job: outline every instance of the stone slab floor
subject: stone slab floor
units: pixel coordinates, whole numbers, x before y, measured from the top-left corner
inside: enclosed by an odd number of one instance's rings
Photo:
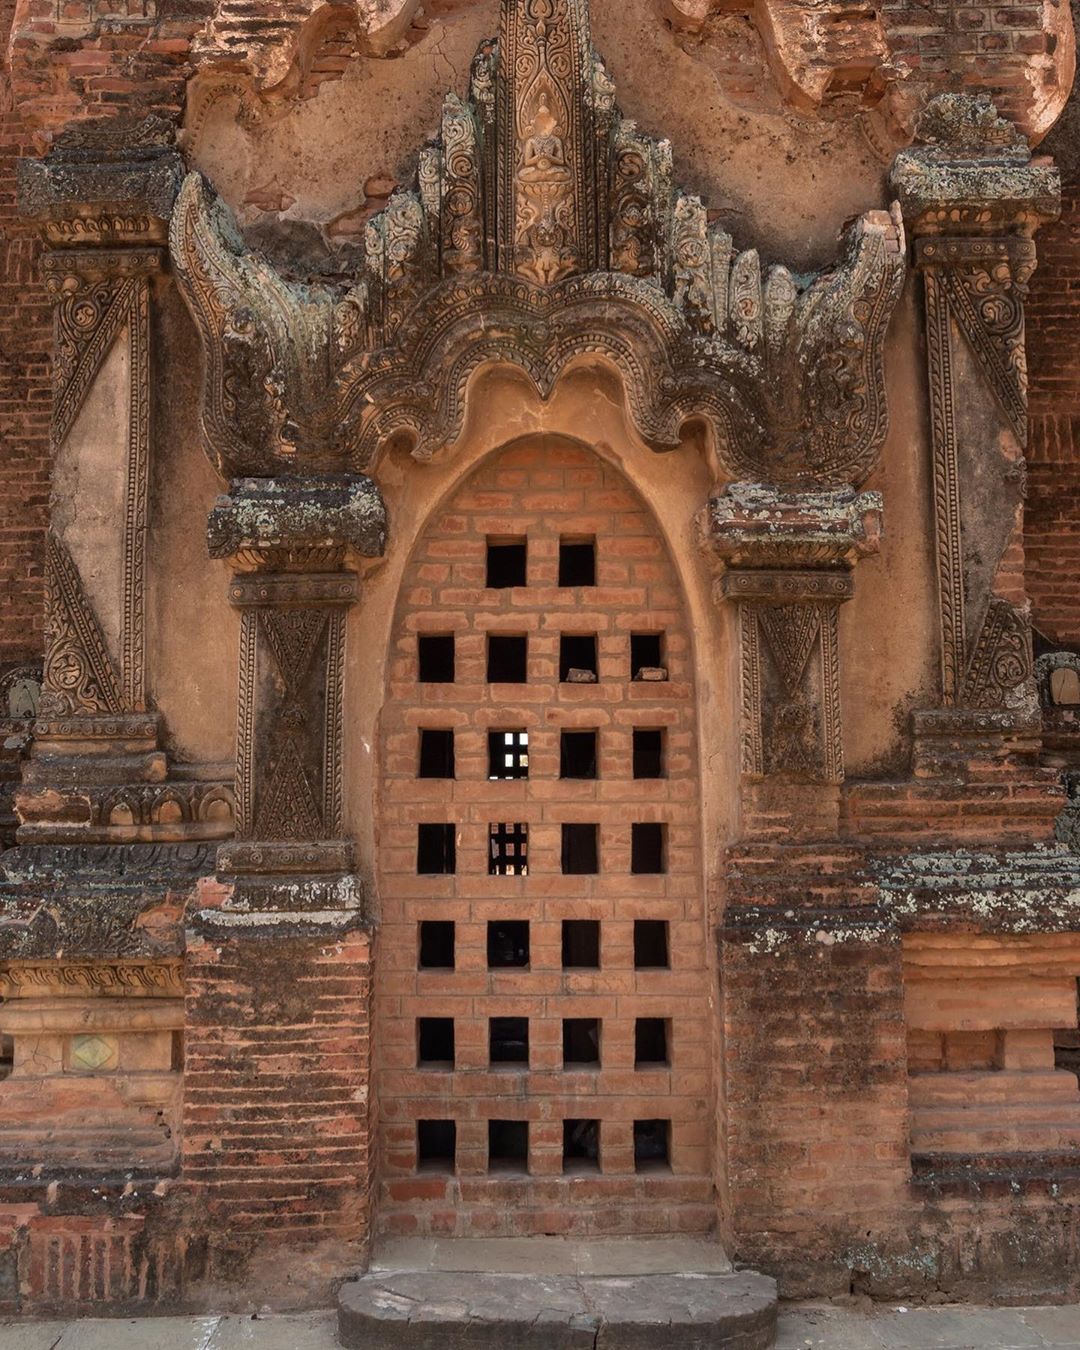
[[[785,1304],[781,1308],[776,1350],[1038,1350],[1049,1346],[1059,1350],[1080,1350],[1080,1305],[1049,1308],[990,1309],[961,1305],[932,1308],[876,1307],[868,1311],[823,1304]],[[333,1312],[294,1315],[228,1316],[36,1322],[0,1322],[0,1350],[338,1350]]]

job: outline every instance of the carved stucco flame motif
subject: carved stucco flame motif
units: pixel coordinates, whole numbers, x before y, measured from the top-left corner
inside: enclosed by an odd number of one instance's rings
[[[498,42],[483,43],[474,62],[469,100],[447,97],[439,137],[421,150],[416,188],[398,192],[368,226],[362,271],[349,286],[291,284],[244,242],[228,210],[198,175],[186,180],[173,217],[171,245],[177,276],[198,326],[206,358],[201,421],[213,461],[226,477],[366,469],[388,442],[403,442],[421,460],[453,442],[462,427],[469,379],[493,362],[517,366],[546,398],[564,370],[576,361],[600,359],[619,372],[636,430],[656,451],[676,448],[687,421],[705,425],[723,464],[734,477],[792,485],[860,483],[872,469],[887,427],[882,350],[905,270],[903,230],[897,213],[870,211],[848,231],[838,266],[805,284],[777,266],[764,277],[755,251],[736,252],[730,236],[709,224],[703,203],[671,186],[671,147],[644,136],[618,112],[610,79],[590,46],[586,0],[506,0]]]

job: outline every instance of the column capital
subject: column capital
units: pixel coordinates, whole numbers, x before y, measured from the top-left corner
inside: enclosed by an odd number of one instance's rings
[[[800,492],[759,483],[730,483],[708,505],[708,534],[710,547],[729,569],[779,569],[818,572],[828,569],[850,569],[859,558],[879,551],[883,503],[879,492],[857,492],[851,487],[820,491]],[[738,598],[727,582],[722,594]]]
[[[1030,238],[1041,224],[1056,218],[1060,211],[1061,185],[1059,172],[1047,158],[1033,158],[1026,140],[1015,125],[1000,116],[987,95],[942,94],[931,100],[919,118],[915,144],[896,155],[890,176],[890,188],[900,203],[906,226],[917,239],[923,236],[976,236],[1013,235]]]
[[[386,544],[387,518],[381,492],[373,479],[361,474],[234,479],[227,494],[218,498],[208,519],[208,546],[211,557],[235,559],[237,566],[246,570],[302,573],[338,569],[348,553],[362,557],[381,557]]]
[[[45,243],[52,248],[78,250],[127,248],[167,244],[168,223],[183,174],[183,160],[173,142],[173,127],[163,118],[151,116],[139,120],[125,117],[94,120],[76,126],[60,135],[44,158],[21,160],[17,166],[17,204],[19,217],[37,227]]]

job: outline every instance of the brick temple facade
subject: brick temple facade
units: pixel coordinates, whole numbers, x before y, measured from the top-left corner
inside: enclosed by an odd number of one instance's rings
[[[17,0],[5,7],[0,183],[0,1312],[317,1303],[390,1237],[703,1235],[792,1294],[1057,1301],[1080,1297],[1080,130],[1072,18],[1064,1],[866,8],[798,0],[480,0],[321,4],[314,0]]]

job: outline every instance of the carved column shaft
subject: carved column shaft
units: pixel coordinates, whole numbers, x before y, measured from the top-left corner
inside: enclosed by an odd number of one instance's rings
[[[1035,261],[1035,245],[1029,238],[931,238],[916,241],[916,260],[924,278],[928,368],[930,392],[936,563],[941,631],[942,702],[946,706],[999,706],[1030,672],[1021,650],[1007,664],[1001,652],[988,650],[986,642],[1008,632],[1010,648],[1017,648],[1016,622],[972,585],[965,567],[964,508],[975,493],[964,491],[965,459],[989,458],[986,442],[972,433],[989,420],[1000,425],[999,435],[1011,442],[1001,450],[1018,466],[1027,435],[1023,300]],[[999,494],[992,507],[1003,516],[998,534],[1004,534],[1019,506],[1023,478],[1019,468],[1006,479],[1013,491]],[[975,358],[985,381],[981,389],[958,377],[963,345]],[[982,405],[973,416],[972,398]]]
[[[55,521],[48,541],[48,642],[44,675],[46,707],[55,715],[86,713],[139,714],[146,712],[145,605],[145,562],[150,468],[151,364],[150,303],[152,278],[163,270],[163,248],[134,247],[51,251],[42,261],[46,287],[54,301],[54,396],[51,434],[55,453],[61,451],[114,344],[123,343],[127,368],[126,423],[115,430],[124,438],[118,643],[115,654],[108,651],[91,601],[83,594],[77,567],[60,526]]]
[[[742,730],[741,769],[745,777],[758,780],[775,775],[837,785],[844,779],[840,703],[837,610],[853,593],[853,580],[848,572],[737,570],[727,572],[722,579],[723,596],[735,602],[739,610]]]
[[[346,613],[359,594],[356,573],[344,569],[332,572],[292,572],[260,571],[236,574],[230,588],[230,600],[241,612],[240,663],[237,749],[237,840],[219,850],[219,868],[224,872],[346,872],[352,865],[351,846],[342,840],[341,717],[342,674]]]

